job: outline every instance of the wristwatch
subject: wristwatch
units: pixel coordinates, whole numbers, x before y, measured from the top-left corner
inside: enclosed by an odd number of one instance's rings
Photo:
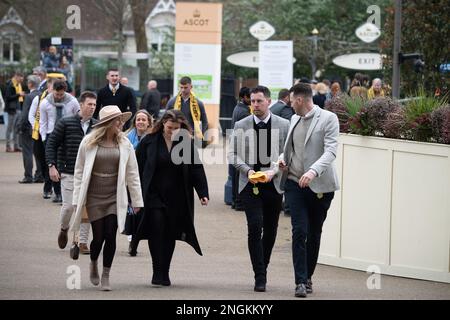
[[[48,168],[50,168],[54,166],[53,162],[52,164],[51,162],[49,165],[48,163]]]

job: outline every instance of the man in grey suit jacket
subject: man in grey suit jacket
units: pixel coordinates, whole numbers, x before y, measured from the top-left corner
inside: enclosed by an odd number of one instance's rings
[[[316,266],[319,252],[322,227],[335,192],[340,187],[334,165],[337,152],[339,129],[338,119],[336,115],[313,104],[311,87],[307,84],[300,83],[291,88],[291,101],[296,114],[292,118],[289,133],[279,165],[283,172],[282,181],[285,191],[285,196],[291,212],[291,220],[293,233],[292,238],[292,245],[296,287],[295,292],[295,297],[306,297],[308,293],[312,293],[312,283],[311,279]]]
[[[251,102],[254,114],[236,122],[230,143],[230,149],[228,153],[228,160],[239,172],[239,184],[238,191],[246,214],[248,229],[248,243],[250,256],[255,276],[255,291],[261,292],[266,291],[267,271],[273,246],[275,242],[282,199],[282,191],[280,187],[281,175],[278,169],[277,159],[282,153],[290,122],[269,112],[270,98],[270,92],[268,88],[259,86],[251,90]],[[249,178],[252,174],[259,171],[264,171],[268,177],[265,183],[259,183]]]
[[[271,106],[270,111],[274,114],[279,116],[285,119],[290,121],[292,116],[294,115],[294,111],[290,105],[290,91],[287,89],[281,89],[278,95],[278,100],[275,104]]]

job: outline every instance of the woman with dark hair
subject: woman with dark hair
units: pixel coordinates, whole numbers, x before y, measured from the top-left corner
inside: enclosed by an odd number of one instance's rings
[[[132,119],[130,128],[125,132],[126,136],[130,140],[135,150],[139,143],[144,136],[150,133],[153,125],[153,118],[149,112],[144,109],[140,109],[142,110],[137,111],[135,115]],[[137,256],[137,248],[140,241],[133,240],[132,234],[134,230],[125,230],[128,237],[129,245],[128,252],[130,256]],[[127,217],[127,219],[134,219],[131,217]]]
[[[202,253],[196,235],[194,225],[194,189],[195,189],[202,205],[208,205],[209,198],[207,181],[203,166],[199,159],[197,150],[194,144],[191,129],[183,113],[177,110],[168,110],[154,126],[151,133],[143,138],[139,144],[136,152],[140,176],[142,183],[142,192],[144,199],[144,208],[136,234],[136,240],[147,239],[153,266],[153,275],[151,283],[155,285],[170,286],[169,269],[175,246],[175,240],[182,240],[191,245],[200,256]]]

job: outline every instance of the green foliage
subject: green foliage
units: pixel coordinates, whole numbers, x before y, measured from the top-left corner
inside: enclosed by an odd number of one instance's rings
[[[223,67],[224,75],[233,75],[239,77],[257,77],[257,69],[242,68],[231,65],[226,61],[226,57],[237,52],[258,50],[258,41],[249,34],[249,27],[258,21],[264,20],[274,26],[276,33],[270,40],[294,40],[294,55],[297,60],[294,66],[294,77],[311,76],[311,68],[309,60],[313,53],[313,41],[307,38],[315,27],[319,30],[317,51],[315,51],[317,70],[324,70],[324,76],[344,76],[355,73],[333,65],[332,60],[335,56],[352,51],[370,50],[378,52],[377,43],[369,45],[362,43],[355,35],[355,29],[366,22],[369,15],[366,11],[370,5],[379,5],[382,11],[382,21],[383,17],[383,10],[390,4],[389,0],[372,1],[368,0],[280,0],[276,1],[254,0],[236,0],[224,2],[223,35]]]
[[[408,121],[413,121],[418,118],[425,114],[429,114],[436,109],[446,104],[448,99],[445,97],[437,98],[427,95],[424,88],[422,87],[413,95],[418,98],[410,99],[406,104],[405,110]]]
[[[439,98],[430,97],[426,95],[424,90],[421,88],[417,94],[418,98],[408,101],[403,107],[399,102],[388,97],[384,97],[367,100],[357,97],[339,96],[331,100],[326,102],[326,109],[335,113],[338,117],[340,124],[340,131],[344,133],[350,133],[371,136],[382,136],[390,138],[404,139],[416,141],[431,142],[450,144],[450,108],[447,97]]]
[[[442,91],[447,91],[450,84],[450,78],[448,74],[441,74],[438,70],[439,65],[445,62],[449,62],[450,43],[448,39],[450,38],[450,29],[448,25],[450,18],[450,2],[447,0],[436,0],[432,1],[416,0],[410,0],[406,1],[402,1],[402,26],[401,49],[402,53],[419,53],[424,56],[425,66],[423,74],[419,74],[415,72],[411,61],[404,62],[401,67],[401,88],[403,96],[411,96],[416,91],[418,86],[423,86],[429,95],[433,95],[438,87]],[[384,72],[386,80],[391,81],[392,77],[392,59],[394,31],[394,8],[392,4],[386,11],[386,23],[384,27],[385,32],[381,44],[381,50],[386,56],[384,63]]]
[[[433,134],[432,120],[431,115],[433,111],[447,104],[447,97],[439,98],[431,97],[427,95],[424,89],[420,88],[416,94],[417,98],[410,100],[405,107],[405,116],[410,126],[408,134],[409,134],[412,140],[421,141],[429,141]]]

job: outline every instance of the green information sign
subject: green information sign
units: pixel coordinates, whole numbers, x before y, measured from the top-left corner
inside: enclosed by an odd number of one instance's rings
[[[212,75],[202,75],[182,74],[178,74],[177,77],[177,83],[182,77],[186,76],[190,77],[192,80],[193,90],[192,90],[196,97],[200,99],[201,100],[208,100],[212,99]]]

